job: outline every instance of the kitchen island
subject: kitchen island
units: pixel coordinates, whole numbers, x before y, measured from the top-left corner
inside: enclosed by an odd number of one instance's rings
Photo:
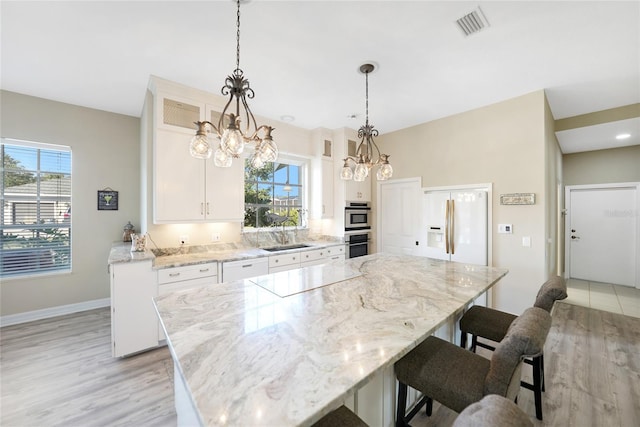
[[[463,309],[506,274],[508,270],[409,256],[374,254],[337,263],[304,268],[255,278],[181,291],[156,297],[155,305],[167,337],[175,368],[176,409],[178,414],[178,424],[294,426],[311,424],[342,404],[380,373],[391,372],[394,363],[448,321],[460,315]],[[387,400],[395,398],[395,385],[386,382]],[[392,422],[392,410],[385,415],[384,426]]]

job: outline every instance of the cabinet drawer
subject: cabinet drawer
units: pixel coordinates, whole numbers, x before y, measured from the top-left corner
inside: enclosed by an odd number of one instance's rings
[[[300,252],[295,253],[284,254],[278,255],[274,255],[269,257],[269,268],[277,267],[295,264],[300,264]]]
[[[264,258],[260,259],[255,259],[239,261],[225,262],[222,265],[222,280],[226,282],[248,278],[268,274],[269,270],[268,264],[268,260]]]
[[[325,249],[326,253],[325,255],[328,256],[332,256],[336,255],[345,254],[345,248],[344,244],[339,246],[335,246],[329,247]]]
[[[326,255],[326,249],[322,248],[324,249],[318,249],[306,251],[304,251],[300,253],[300,257],[301,263],[309,262],[318,260],[323,259]]]
[[[202,264],[179,267],[162,269],[158,271],[158,284],[162,284],[194,279],[217,276],[217,263],[205,263],[207,264]]]

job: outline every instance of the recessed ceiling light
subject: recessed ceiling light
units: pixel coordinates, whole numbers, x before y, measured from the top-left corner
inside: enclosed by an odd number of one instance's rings
[[[622,140],[630,138],[632,136],[628,133],[624,133],[622,134],[618,134],[616,137],[617,140]]]
[[[281,121],[286,122],[293,122],[295,119],[295,117],[291,115],[283,115],[280,117]]]
[[[350,119],[355,119],[357,118],[357,114],[350,114],[346,117]]]

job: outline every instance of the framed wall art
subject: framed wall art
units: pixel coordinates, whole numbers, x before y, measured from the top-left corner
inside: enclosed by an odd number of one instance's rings
[[[118,191],[115,191],[107,187],[106,189],[102,190],[98,190],[97,195],[97,210],[118,210]]]

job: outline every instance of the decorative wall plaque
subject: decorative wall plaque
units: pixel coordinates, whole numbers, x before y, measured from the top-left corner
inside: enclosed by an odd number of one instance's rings
[[[500,195],[500,205],[535,205],[535,193],[512,193],[510,194],[504,194]]]
[[[98,190],[97,205],[97,210],[118,210],[118,191],[115,191],[109,188],[102,190]]]

